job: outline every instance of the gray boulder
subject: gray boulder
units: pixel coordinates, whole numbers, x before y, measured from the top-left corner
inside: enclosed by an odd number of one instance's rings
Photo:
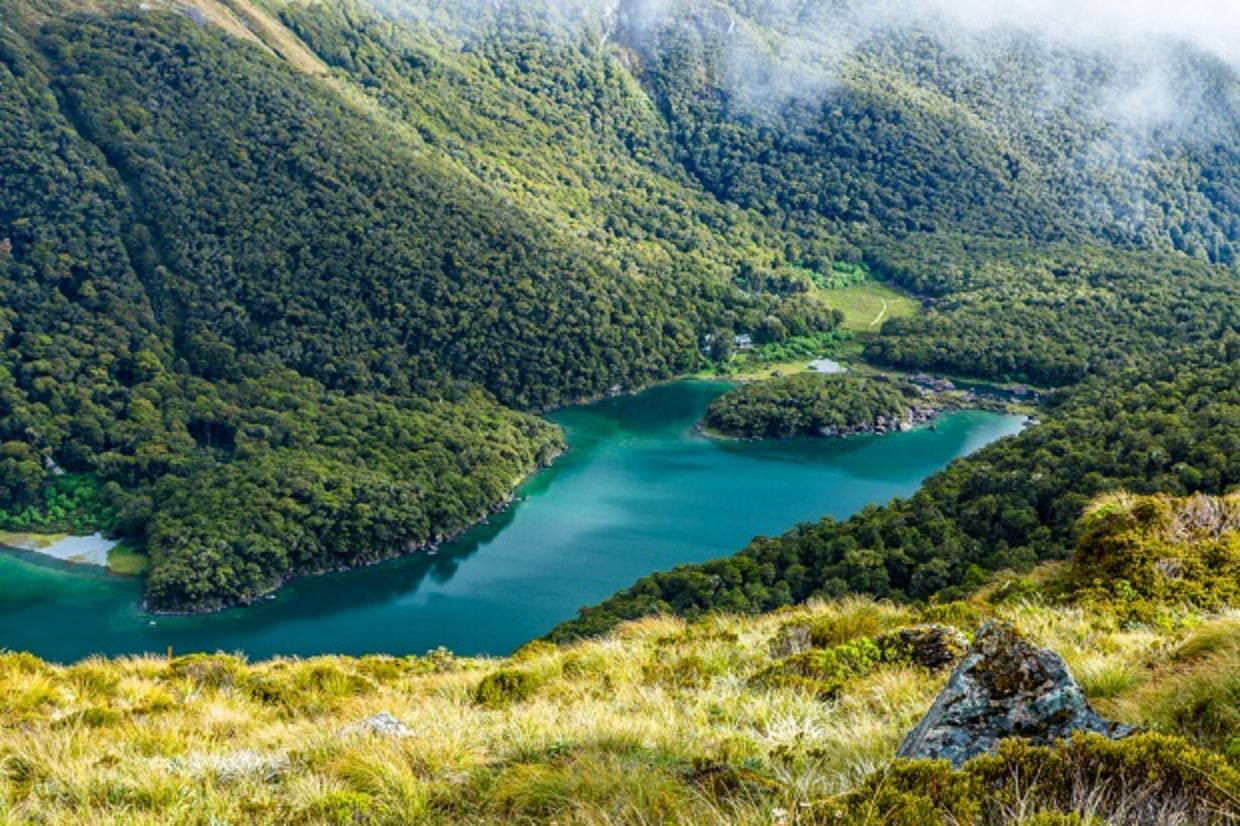
[[[990,622],[979,631],[974,641],[926,716],[904,740],[897,754],[902,757],[947,759],[958,766],[973,756],[996,750],[1000,739],[1020,736],[1042,745],[1070,736],[1073,731],[1095,732],[1116,739],[1133,732],[1131,727],[1105,720],[1091,709],[1080,687],[1058,654],[1032,645],[1007,623]]]

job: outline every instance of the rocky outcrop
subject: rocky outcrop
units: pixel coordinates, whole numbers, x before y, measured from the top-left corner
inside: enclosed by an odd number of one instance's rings
[[[982,628],[927,715],[906,738],[897,753],[904,758],[945,758],[957,766],[976,755],[995,750],[1000,740],[1010,737],[1024,737],[1038,744],[1048,744],[1078,731],[1095,732],[1116,739],[1132,732],[1133,728],[1105,720],[1091,709],[1082,690],[1058,654],[1032,645],[1010,625],[993,621]]]
[[[799,624],[784,626],[769,644],[771,658],[780,659],[801,654],[813,649],[812,634],[811,630],[807,625]]]
[[[917,426],[933,421],[939,414],[939,409],[934,407],[911,407],[901,414],[877,415],[872,422],[864,422],[848,427],[825,426],[818,428],[817,433],[825,438],[867,434],[883,435],[893,432],[905,432]]]

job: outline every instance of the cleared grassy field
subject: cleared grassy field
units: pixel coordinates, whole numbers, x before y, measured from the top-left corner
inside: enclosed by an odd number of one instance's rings
[[[913,316],[919,311],[920,301],[874,281],[867,281],[863,283],[840,288],[817,290],[817,294],[833,309],[840,309],[844,314],[843,328],[856,333],[877,333],[888,318]]]

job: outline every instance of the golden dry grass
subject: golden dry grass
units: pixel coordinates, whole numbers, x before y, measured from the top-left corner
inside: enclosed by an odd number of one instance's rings
[[[773,823],[848,789],[890,761],[900,739],[928,707],[945,676],[889,664],[849,682],[837,698],[825,701],[803,688],[767,685],[753,678],[773,661],[769,645],[786,625],[810,626],[819,645],[840,642],[922,619],[916,611],[860,599],[809,605],[758,618],[715,617],[693,624],[660,617],[629,624],[607,638],[562,648],[536,643],[508,659],[330,657],[249,664],[236,657],[94,660],[59,668],[18,653],[0,656],[0,809],[11,822],[54,823],[702,823]],[[1240,624],[1235,617],[1190,618],[1171,629],[1123,628],[1085,611],[1026,604],[993,607],[979,603],[973,611],[1011,619],[1035,639],[1062,652],[1103,711],[1126,721],[1195,734],[1159,686],[1216,656],[1235,657],[1240,644]],[[385,711],[409,728],[408,737],[341,733],[347,727]],[[482,681],[501,687],[490,702],[479,702]]]

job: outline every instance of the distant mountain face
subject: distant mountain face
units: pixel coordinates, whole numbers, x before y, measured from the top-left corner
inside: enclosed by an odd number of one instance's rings
[[[446,3],[374,0],[373,7],[393,19],[450,32],[471,48],[540,34],[554,41],[605,44],[656,99],[673,138],[675,157],[714,195],[747,208],[809,220],[828,219],[841,233],[869,224],[888,232],[964,231],[1034,239],[1093,238],[1124,245],[1172,250],[1231,264],[1240,232],[1240,164],[1235,137],[1240,127],[1240,95],[1234,68],[1191,43],[1141,33],[1110,37],[1093,30],[1073,37],[1017,19],[978,25],[930,0],[732,0],[586,0]]]
[[[907,17],[880,3],[685,3],[665,3],[660,16],[628,31],[625,40],[643,55],[643,75],[670,120],[682,158],[712,192],[746,206],[828,218],[841,224],[872,221],[888,232],[954,230],[1042,239],[1090,237],[1122,244],[1180,251],[1231,263],[1240,234],[1240,159],[1240,94],[1235,71],[1222,61],[1183,42],[1068,40],[1017,28],[971,29],[907,3]]]

